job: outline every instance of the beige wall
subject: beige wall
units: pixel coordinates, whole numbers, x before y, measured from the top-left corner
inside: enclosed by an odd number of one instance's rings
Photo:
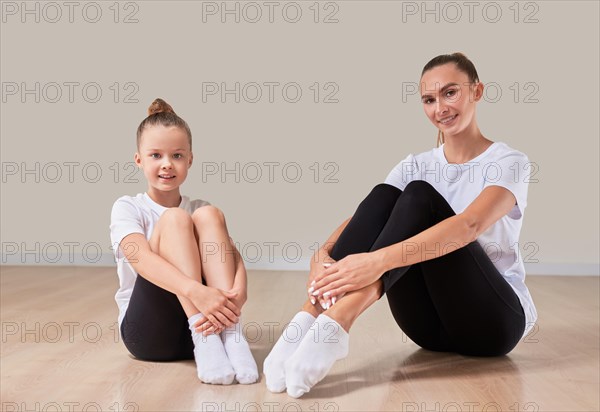
[[[462,51],[473,60],[489,93],[478,107],[478,122],[484,135],[525,152],[538,167],[536,183],[531,183],[520,245],[529,273],[597,273],[599,257],[599,85],[598,2],[543,1],[520,3],[517,13],[513,2],[466,2],[427,2],[428,15],[421,2],[365,1],[320,2],[317,24],[314,2],[226,2],[228,9],[239,8],[239,24],[234,13],[222,15],[223,2],[138,1],[120,4],[118,17],[113,2],[40,3],[2,2],[1,63],[2,96],[1,123],[2,196],[1,225],[3,263],[70,263],[112,263],[108,228],[111,206],[117,197],[146,190],[141,172],[127,180],[135,148],[135,130],[151,101],[160,95],[192,126],[195,162],[181,193],[211,201],[225,211],[232,236],[239,242],[250,267],[304,268],[314,243],[320,242],[353,211],[360,199],[406,155],[434,148],[437,132],[425,116],[417,95],[411,92],[426,61],[439,54]],[[240,103],[232,95],[208,94],[214,84],[231,88],[240,83]],[[239,166],[239,183],[234,173],[221,176],[223,170]],[[297,103],[289,103],[298,88],[303,94]],[[260,85],[263,96],[255,104],[256,84]],[[268,83],[277,83],[271,103]],[[259,8],[263,16],[252,24]],[[314,83],[320,91],[315,104]],[[297,170],[303,176],[294,184]]]

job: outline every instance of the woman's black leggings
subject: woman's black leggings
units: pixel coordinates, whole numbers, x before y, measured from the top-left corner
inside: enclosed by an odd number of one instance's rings
[[[506,354],[514,348],[524,333],[525,325],[525,316],[518,297],[496,268],[479,243],[475,241],[442,256],[432,245],[420,253],[438,256],[412,265],[396,268],[382,275],[383,287],[393,316],[398,325],[411,340],[423,348],[434,351],[456,352],[461,354],[475,356],[494,356]],[[362,202],[336,242],[330,256],[337,261],[348,255],[376,250],[405,240],[449,217],[456,214],[440,193],[426,181],[411,181],[403,191],[388,184],[378,184]],[[413,250],[407,245],[406,251]]]

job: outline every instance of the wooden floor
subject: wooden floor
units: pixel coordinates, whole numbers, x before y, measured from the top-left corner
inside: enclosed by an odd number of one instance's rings
[[[349,356],[335,364],[329,375],[304,397],[297,399],[267,391],[263,380],[253,385],[214,386],[201,383],[196,377],[194,361],[159,363],[138,361],[131,357],[119,338],[116,321],[118,312],[114,297],[118,284],[115,268],[63,267],[3,267],[1,271],[1,402],[3,411],[45,410],[176,411],[272,411],[276,410],[343,411],[473,411],[598,411],[600,407],[599,360],[599,277],[529,276],[527,281],[539,312],[538,326],[507,356],[496,358],[474,358],[423,350],[410,341],[395,324],[384,298],[373,306],[358,320],[351,331]],[[284,326],[296,312],[303,298],[305,275],[297,272],[249,271],[249,301],[244,308],[243,323],[262,376],[262,363]]]

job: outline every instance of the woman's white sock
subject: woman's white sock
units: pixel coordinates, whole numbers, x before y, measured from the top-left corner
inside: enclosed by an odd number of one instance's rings
[[[195,330],[194,324],[204,316],[200,313],[191,316],[188,320],[189,326],[194,344],[194,355],[196,363],[198,378],[205,383],[230,385],[233,381],[235,376],[235,372],[227,355],[222,341],[220,336],[216,334],[212,334],[205,336]]]
[[[282,333],[282,334],[265,360],[263,366],[263,371],[265,375],[267,388],[272,392],[277,393],[285,391],[286,387],[286,382],[284,366],[284,362],[292,355],[315,320],[315,317],[306,311],[301,311],[296,314]]]
[[[297,398],[310,391],[313,386],[324,378],[336,361],[347,356],[349,349],[349,335],[335,320],[324,314],[320,314],[311,326],[296,351],[285,363],[285,378],[288,395]]]
[[[226,328],[221,332],[221,336],[226,353],[234,369],[236,380],[241,384],[248,384],[255,383],[258,379],[258,372],[257,365],[250,350],[249,346],[243,334],[240,322]]]

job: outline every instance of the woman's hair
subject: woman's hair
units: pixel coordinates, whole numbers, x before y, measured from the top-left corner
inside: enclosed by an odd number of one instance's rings
[[[180,128],[186,132],[191,151],[192,143],[192,138],[191,131],[187,123],[175,113],[172,107],[161,98],[156,98],[148,108],[148,115],[140,124],[137,130],[137,148],[139,149],[143,132],[145,128],[153,126],[160,125],[167,127],[175,126]]]
[[[456,52],[451,54],[446,54],[437,56],[430,60],[424,67],[422,71],[421,78],[422,78],[425,72],[436,67],[449,63],[454,63],[457,69],[467,75],[470,83],[476,83],[480,81],[474,65],[463,53]],[[437,146],[439,147],[440,143],[444,143],[444,136],[442,131],[438,130]]]

